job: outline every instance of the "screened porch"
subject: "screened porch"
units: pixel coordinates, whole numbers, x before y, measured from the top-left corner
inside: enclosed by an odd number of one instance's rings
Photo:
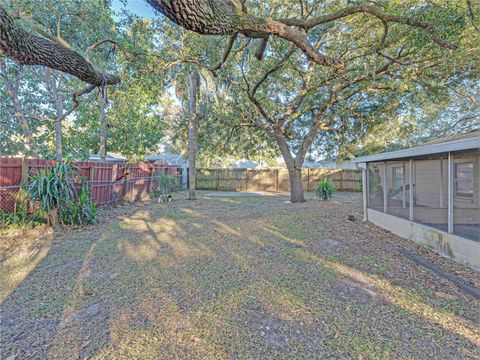
[[[372,209],[478,242],[480,242],[480,215],[479,198],[480,188],[479,175],[480,149],[428,155],[390,160],[366,163],[367,202],[366,207]]]

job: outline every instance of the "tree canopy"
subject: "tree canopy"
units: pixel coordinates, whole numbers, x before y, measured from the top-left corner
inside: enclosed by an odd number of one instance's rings
[[[290,172],[291,188],[297,188],[295,200],[302,201],[301,170],[305,159],[336,155],[344,158],[410,145],[426,139],[478,128],[480,51],[479,6],[471,1],[443,0],[343,1],[287,0],[282,2],[249,0],[147,0],[152,7],[152,18],[143,19],[106,1],[45,0],[40,2],[20,2],[11,0],[0,7],[0,47],[3,56],[0,79],[2,122],[0,150],[6,154],[24,153],[36,156],[65,156],[84,157],[99,150],[120,152],[133,160],[155,152],[160,146],[185,155],[188,130],[189,73],[196,72],[200,75],[200,92],[198,100],[198,162],[202,165],[221,165],[238,158],[262,159],[272,163],[281,153]]]

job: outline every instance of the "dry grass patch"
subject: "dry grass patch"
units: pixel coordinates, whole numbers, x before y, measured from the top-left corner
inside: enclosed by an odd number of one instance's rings
[[[1,305],[2,336],[0,340],[2,355],[23,358],[114,358],[219,359],[240,358],[476,358],[479,343],[479,303],[448,282],[439,278],[402,256],[398,250],[407,249],[419,253],[473,283],[478,274],[369,224],[348,220],[349,214],[360,220],[360,200],[357,194],[339,194],[334,202],[310,201],[304,204],[286,204],[283,196],[248,197],[200,199],[194,202],[178,200],[168,205],[146,203],[123,207],[106,212],[98,226],[58,236],[46,233],[37,241],[38,233],[24,242],[17,240],[8,247],[3,247],[0,268],[3,301]]]

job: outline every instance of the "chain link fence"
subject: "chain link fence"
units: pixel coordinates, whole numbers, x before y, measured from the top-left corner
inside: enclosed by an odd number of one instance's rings
[[[20,188],[20,186],[0,186],[0,210],[4,212],[15,212],[16,210],[16,196]]]

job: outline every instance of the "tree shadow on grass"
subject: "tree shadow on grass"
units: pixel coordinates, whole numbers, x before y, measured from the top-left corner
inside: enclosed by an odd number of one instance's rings
[[[78,238],[74,241],[57,238],[53,242],[47,254],[42,258],[25,278],[4,300],[0,306],[2,333],[1,341],[2,355],[7,357],[13,355],[19,358],[47,358],[54,339],[70,302],[75,301],[71,296],[75,294],[75,290],[79,285],[79,275],[85,261],[88,261],[88,255],[96,241]]]
[[[271,208],[270,212],[286,218],[284,222],[259,215],[262,211],[248,212],[254,206],[272,206],[268,201],[263,205],[257,202],[227,204],[221,211],[230,212],[225,216],[216,208],[213,200],[137,211],[98,228],[55,241],[49,252],[22,283],[2,303],[2,354],[36,358],[57,357],[69,358],[100,357],[154,358],[159,357],[240,357],[297,356],[314,357],[318,355],[345,357],[364,354],[413,356],[408,337],[414,336],[422,354],[438,351],[438,341],[457,339],[452,351],[464,348],[471,354],[475,346],[476,336],[471,323],[442,312],[414,294],[355,263],[346,263],[341,256],[332,259],[331,247],[315,246],[317,228],[299,230],[291,225],[294,216],[317,218],[309,204],[295,207],[297,214],[291,214],[284,208]],[[385,341],[390,342],[387,349],[378,348]],[[356,246],[353,242],[347,248],[349,252]]]

